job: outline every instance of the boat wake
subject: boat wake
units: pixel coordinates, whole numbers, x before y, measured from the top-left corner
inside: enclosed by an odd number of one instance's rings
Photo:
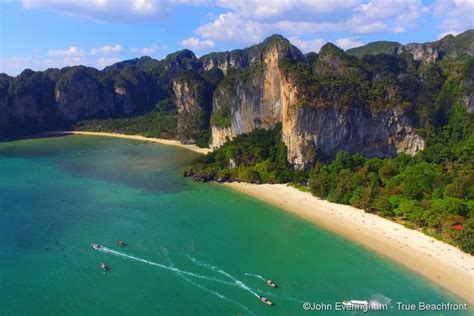
[[[184,270],[178,268],[168,259],[170,261],[170,265],[163,264],[140,258],[112,249],[102,246],[99,247],[94,249],[101,252],[117,256],[126,259],[128,259],[140,262],[166,270],[174,272],[180,277],[194,286],[203,290],[211,293],[219,298],[230,302],[240,307],[250,313],[250,312],[246,306],[225,296],[218,292],[208,288],[192,280],[191,278],[199,279],[237,287],[244,290],[258,298],[261,296],[252,288],[234,276],[218,267],[209,263],[195,258],[189,255],[185,256],[195,264],[225,277],[225,279],[208,276]],[[301,300],[290,297],[282,297],[264,290],[261,294],[264,294],[268,296],[273,296],[288,300],[300,301]],[[252,276],[265,280],[261,275],[255,274],[245,273],[245,275]]]
[[[203,267],[215,272],[222,274],[234,281],[234,285],[244,289],[248,291],[257,297],[260,297],[256,292],[256,290],[245,284],[228,273],[224,271],[218,267],[210,264],[201,260],[195,258],[189,255],[186,255],[187,258],[196,264]],[[272,297],[277,298],[281,300],[297,302],[297,303],[301,304],[307,301],[302,299],[286,295],[285,296],[279,295],[274,292],[258,289],[259,293],[268,297]],[[263,276],[257,274],[245,273],[245,275],[249,276],[253,276],[262,280],[267,281]]]
[[[186,256],[194,263],[206,268],[223,275],[233,281],[235,285],[247,291],[252,294],[258,298],[261,297],[256,292],[240,280],[239,280],[230,274],[216,266],[212,265],[208,263],[197,259],[189,255]]]
[[[177,273],[200,279],[208,280],[209,281],[221,283],[229,285],[233,285],[233,283],[227,281],[212,277],[210,277],[179,269],[175,267],[162,264],[154,262],[144,259],[133,256],[105,247],[101,247],[100,249],[95,249],[105,253],[110,254],[124,258],[126,258],[144,263]]]
[[[239,307],[253,315],[253,313],[244,305],[227,297],[222,294],[218,292],[208,288],[192,280],[186,276],[180,273],[178,273],[178,277],[179,276],[186,281],[196,287],[212,294],[223,300],[227,301]],[[175,267],[174,266],[170,259],[170,263],[171,267]]]
[[[266,281],[266,279],[262,276],[257,274],[245,273],[246,276],[252,276],[260,279],[264,281]]]

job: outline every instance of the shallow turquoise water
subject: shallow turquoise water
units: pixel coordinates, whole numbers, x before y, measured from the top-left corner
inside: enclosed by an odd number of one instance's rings
[[[352,243],[269,205],[216,185],[195,183],[181,176],[182,169],[196,155],[186,150],[154,144],[118,139],[82,136],[69,136],[45,139],[27,140],[0,144],[0,315],[291,315],[306,314],[301,307],[304,301],[330,303],[346,299],[369,299],[374,296],[390,298],[392,307],[399,301],[408,303],[458,301],[446,292],[412,273]],[[281,286],[277,289],[270,289],[256,275],[271,277]],[[276,305],[270,308],[257,300],[253,293],[267,295]],[[93,241],[119,253],[95,251],[89,246]],[[99,268],[100,261],[109,264],[112,270],[104,274]],[[116,239],[124,239],[129,246],[122,249],[115,244]],[[394,309],[382,314],[396,315],[401,313]],[[335,315],[359,314],[334,312]]]

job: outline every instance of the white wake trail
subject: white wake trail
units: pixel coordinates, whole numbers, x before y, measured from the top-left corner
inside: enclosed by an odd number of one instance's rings
[[[218,292],[208,288],[198,283],[193,281],[184,275],[180,273],[177,274],[186,281],[195,286],[214,295],[223,300],[227,301],[236,305],[253,315],[249,309],[244,305],[225,296]],[[174,264],[169,260],[171,264],[172,267],[174,267]]]
[[[257,274],[245,273],[246,276],[252,276],[260,279],[264,281],[266,281],[266,279],[262,276]]]
[[[216,272],[221,274],[227,277],[233,281],[235,285],[245,290],[246,290],[252,294],[257,297],[260,297],[257,293],[244,283],[228,273],[216,266],[214,266],[206,262],[197,259],[189,255],[187,255],[188,258],[195,263]]]
[[[204,276],[187,271],[181,270],[177,268],[161,264],[147,260],[135,257],[106,247],[103,247],[97,251],[100,251],[106,253],[133,260],[141,262],[161,268],[185,275],[214,282],[217,282],[229,285],[234,285],[231,283],[226,281],[211,277]]]
[[[218,267],[205,262],[195,258],[189,255],[186,255],[191,261],[201,266],[224,275],[231,279],[231,280],[235,282],[233,285],[237,286],[246,290],[247,290],[253,294],[258,297],[258,295],[255,291],[255,289],[251,288],[242,282]],[[257,290],[262,294],[268,297],[269,296],[288,301],[292,301],[300,303],[306,302],[308,300],[304,300],[290,296],[282,296],[277,294],[273,292],[270,292],[266,290],[261,290]],[[260,279],[266,282],[266,280],[263,276],[256,274],[246,273],[244,274],[248,276],[252,276]]]

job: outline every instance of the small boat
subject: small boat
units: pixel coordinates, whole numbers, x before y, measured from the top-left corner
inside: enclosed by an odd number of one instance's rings
[[[277,286],[272,280],[268,279],[267,281],[266,279],[266,284],[271,287],[273,288],[277,288]]]
[[[117,244],[121,247],[124,247],[128,245],[122,240],[117,240]]]
[[[369,308],[373,310],[381,310],[384,306],[384,305],[376,301],[355,300],[354,300],[349,300],[351,301],[343,301],[342,303],[345,307],[358,308],[365,308],[365,309]]]
[[[268,298],[261,296],[258,295],[259,300],[266,304],[270,306],[274,305],[273,304]]]
[[[93,249],[98,250],[102,250],[103,248],[103,246],[93,243],[92,242],[91,246]]]
[[[108,265],[104,263],[100,263],[100,268],[104,271],[109,271],[110,269]]]

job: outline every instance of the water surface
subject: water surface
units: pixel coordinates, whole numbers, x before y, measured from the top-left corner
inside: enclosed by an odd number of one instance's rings
[[[330,303],[347,299],[367,300],[373,297],[390,300],[393,308],[397,302],[414,303],[421,301],[436,303],[444,301],[457,302],[457,299],[411,272],[348,241],[267,204],[214,184],[195,183],[181,176],[183,169],[196,154],[186,150],[157,144],[120,139],[74,136],[18,141],[0,144],[0,315],[291,315],[306,314],[301,307],[305,301]],[[273,278],[280,286],[277,290],[265,285],[260,276]],[[254,295],[265,295],[276,304],[267,308]],[[107,251],[95,251],[89,246],[92,242],[107,246]],[[102,261],[111,267],[111,272],[103,273],[98,267]],[[116,239],[126,240],[127,248],[117,247]],[[401,314],[395,308],[384,314],[394,315]],[[356,314],[339,312],[334,315]]]

